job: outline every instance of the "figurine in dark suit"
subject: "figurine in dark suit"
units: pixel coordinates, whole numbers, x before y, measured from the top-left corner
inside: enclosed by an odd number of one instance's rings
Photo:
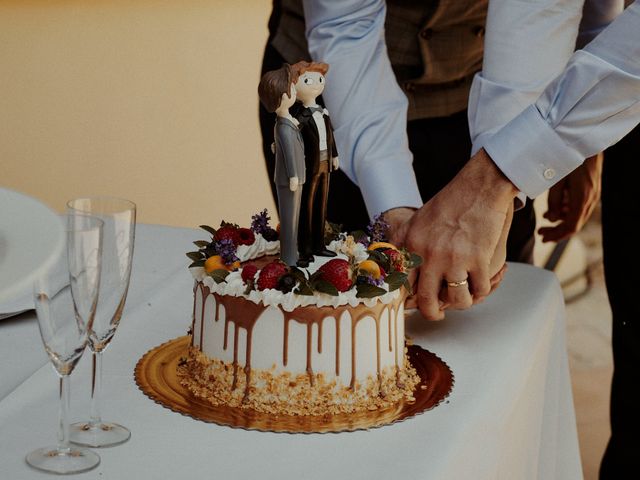
[[[296,91],[291,66],[285,63],[280,69],[268,72],[262,77],[258,90],[260,99],[267,110],[276,113],[276,121],[274,130],[275,162],[274,182],[277,188],[279,208],[280,226],[280,257],[282,261],[291,266],[296,265],[298,260],[298,226],[302,191],[306,176],[305,167],[304,146],[299,127],[299,122],[290,115],[289,108],[296,102]]]
[[[339,161],[328,111],[317,104],[316,99],[322,94],[325,84],[325,75],[329,68],[328,64],[302,61],[292,65],[297,99],[303,105],[296,117],[300,123],[300,128],[304,142],[306,169],[308,184],[302,199],[298,240],[301,266],[310,261],[314,255],[334,257],[334,252],[327,250],[324,241],[324,230],[326,217],[330,172],[339,168]]]

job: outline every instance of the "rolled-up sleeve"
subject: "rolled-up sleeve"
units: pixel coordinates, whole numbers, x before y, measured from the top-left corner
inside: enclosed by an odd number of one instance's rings
[[[330,63],[330,69],[327,75],[327,86],[323,96],[330,113],[342,168],[349,178],[360,187],[370,217],[395,207],[421,207],[422,203],[412,165],[412,155],[408,147],[406,129],[407,99],[398,86],[389,61],[384,38],[385,2],[381,0],[349,0],[337,2],[330,0],[304,0],[306,31],[311,57],[315,60]]]

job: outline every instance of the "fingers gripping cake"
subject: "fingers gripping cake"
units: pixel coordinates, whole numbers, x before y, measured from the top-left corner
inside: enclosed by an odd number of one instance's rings
[[[195,395],[206,399],[212,404],[251,409],[272,414],[319,415],[386,408],[404,399],[411,400],[413,389],[419,380],[405,355],[403,304],[408,291],[407,271],[417,265],[420,258],[381,240],[385,222],[378,218],[369,228],[369,232],[339,233],[329,227],[326,232],[327,250],[336,257],[317,257],[305,268],[289,267],[279,259],[278,233],[269,226],[267,212],[254,215],[251,229],[223,222],[218,230],[203,225],[212,239],[195,242],[200,250],[187,254],[193,261],[191,271],[195,279],[191,346],[187,357],[180,362],[181,383]]]

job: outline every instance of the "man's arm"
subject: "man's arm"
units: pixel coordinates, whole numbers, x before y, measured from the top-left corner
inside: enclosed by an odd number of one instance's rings
[[[594,40],[583,49],[575,53],[562,74],[547,87],[541,97],[485,143],[486,150],[503,173],[522,191],[532,198],[546,190],[582,163],[584,159],[598,153],[619,140],[640,122],[640,2],[636,1]]]
[[[574,49],[583,2],[576,0],[491,0],[489,6],[482,73],[475,77],[469,102],[469,124],[479,169],[466,169],[456,183],[480,182],[483,190],[458,191],[454,196],[442,192],[420,209],[407,225],[398,229],[400,233],[407,232],[406,238],[408,246],[425,257],[418,286],[419,305],[424,316],[431,319],[442,318],[443,314],[439,300],[446,299],[445,304],[450,308],[466,308],[491,292],[490,278],[503,266],[506,251],[499,233],[508,231],[511,219],[510,206],[500,204],[501,199],[514,199],[513,186],[499,171],[481,148],[485,139],[518,114],[537,98],[543,89],[562,69]],[[391,224],[401,223],[408,217],[408,212],[391,212]],[[445,287],[438,295],[438,290],[448,282],[460,281],[468,278],[468,287]],[[498,177],[483,181],[482,175],[493,169]],[[474,194],[495,195],[475,201]],[[476,226],[482,226],[482,231],[474,231]]]
[[[441,318],[437,297],[440,279],[467,272],[482,294],[488,283],[488,272],[484,268],[491,253],[500,247],[500,213],[505,212],[518,189],[533,197],[544,191],[592,155],[615,143],[640,122],[640,0],[638,0],[582,51],[576,52],[562,74],[547,87],[538,101],[526,109],[488,140],[485,146],[491,158],[481,149],[444,190],[440,192],[416,214],[428,216],[432,225],[438,226],[422,235],[408,231],[408,244],[419,244],[433,256],[432,267],[426,261],[421,268],[428,281],[421,280],[419,304],[421,311],[429,318]],[[476,239],[480,241],[481,249],[474,243]],[[496,191],[486,187],[493,185]],[[471,204],[469,197],[476,199]]]
[[[578,0],[534,0],[524,1],[502,0],[490,0],[487,22],[482,71],[475,76],[470,93],[469,106],[469,125],[473,143],[472,154],[478,152],[488,138],[537,99],[547,84],[562,71],[575,48],[582,11],[582,2]]]
[[[625,0],[587,0],[583,3],[575,0],[536,0],[525,2],[516,2],[505,0],[490,0],[483,71],[476,75],[470,95],[469,112],[470,129],[473,141],[472,153],[479,151],[485,141],[537,99],[550,81],[562,72],[575,47],[582,47],[596,36],[623,10]],[[572,182],[574,200],[587,197],[589,192],[581,191],[579,181]],[[570,222],[562,222],[563,226],[575,231]],[[525,201],[526,195],[521,193],[517,196],[521,202]],[[591,208],[592,204],[583,207]]]
[[[331,115],[335,138],[340,148],[341,168],[361,189],[370,217],[395,207],[421,207],[422,203],[412,165],[412,156],[409,150],[406,129],[407,100],[397,84],[386,50],[384,35],[386,8],[384,0],[304,0],[304,6],[309,50],[313,58],[330,64],[324,98]]]

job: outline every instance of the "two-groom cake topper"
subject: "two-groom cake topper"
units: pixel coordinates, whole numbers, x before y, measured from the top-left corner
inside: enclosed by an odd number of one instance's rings
[[[280,255],[282,260],[289,265],[307,266],[314,256],[335,256],[334,252],[327,250],[324,241],[324,229],[326,217],[330,172],[339,168],[339,161],[328,111],[316,102],[324,90],[325,76],[330,66],[325,63],[301,61],[293,65],[284,64],[280,69],[268,72],[263,76],[258,88],[260,99],[267,110],[276,113],[274,136],[275,170],[274,179],[277,188],[280,220]],[[289,110],[298,101],[302,106],[294,117]]]

